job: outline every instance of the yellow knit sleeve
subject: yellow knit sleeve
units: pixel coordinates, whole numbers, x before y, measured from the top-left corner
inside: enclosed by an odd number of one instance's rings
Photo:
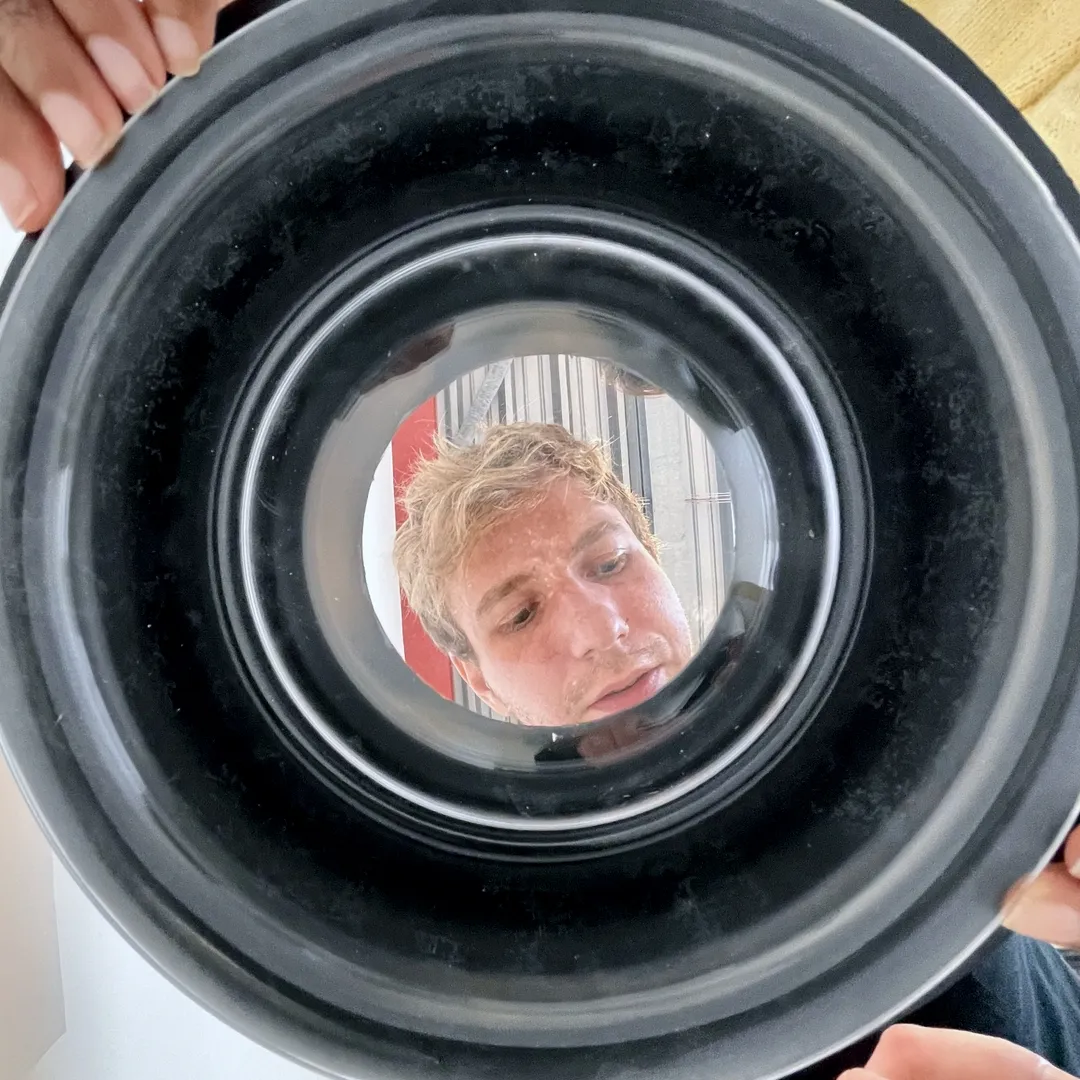
[[[1080,0],[909,0],[912,6],[960,46],[997,83],[1059,157],[1075,181],[1080,179]]]

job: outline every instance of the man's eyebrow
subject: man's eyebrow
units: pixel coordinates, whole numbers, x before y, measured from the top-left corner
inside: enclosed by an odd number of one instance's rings
[[[579,536],[572,547],[572,554],[577,555],[608,534],[619,529],[620,524],[609,519],[592,526]]]
[[[526,574],[518,574],[489,589],[481,599],[476,609],[477,618],[481,617],[502,600],[526,584],[530,576]]]

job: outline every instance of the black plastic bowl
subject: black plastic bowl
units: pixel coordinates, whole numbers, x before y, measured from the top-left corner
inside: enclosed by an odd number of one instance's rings
[[[79,180],[56,220],[10,271],[0,334],[0,694],[4,748],[59,853],[100,907],[162,970],[207,1007],[280,1052],[343,1077],[778,1077],[876,1029],[956,976],[995,932],[1005,890],[1054,851],[1076,806],[1080,719],[1076,705],[1080,275],[1077,192],[1022,120],[964,58],[899,3],[727,0],[525,2],[294,0],[225,41],[196,80],[172,86],[102,168]],[[319,447],[345,407],[369,410],[357,468],[372,469],[395,422],[449,375],[439,359],[462,318],[531,308],[585,310],[682,358],[668,388],[706,421],[743,426],[776,506],[777,572],[736,634],[721,633],[651,715],[650,737],[617,759],[581,759],[572,731],[548,754],[534,733],[477,719],[426,698],[369,619],[348,657],[328,639],[311,596],[303,521]],[[359,576],[349,586],[363,619],[370,608]]]

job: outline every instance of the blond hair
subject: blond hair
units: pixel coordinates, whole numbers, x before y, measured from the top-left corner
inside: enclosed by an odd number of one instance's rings
[[[658,559],[658,545],[639,499],[615,473],[609,453],[601,442],[581,440],[559,425],[528,422],[492,425],[475,445],[456,445],[437,435],[435,456],[418,462],[401,500],[406,518],[395,537],[393,557],[403,592],[427,633],[440,648],[450,654],[468,659],[473,654],[467,638],[449,613],[448,584],[479,537],[507,515],[533,507],[543,499],[553,481],[572,480],[580,483],[591,498],[615,507],[649,553]]]

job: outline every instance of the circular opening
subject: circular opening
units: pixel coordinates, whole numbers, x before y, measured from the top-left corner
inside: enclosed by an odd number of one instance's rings
[[[736,523],[730,481],[709,437],[670,394],[613,360],[566,352],[534,352],[501,358],[459,377],[405,419],[379,462],[364,508],[360,571],[384,634],[412,671],[436,692],[482,716],[527,725],[566,726],[598,719],[641,704],[684,669],[714,629],[734,581]],[[737,528],[745,543],[760,546],[758,589],[769,590],[777,540],[772,492],[754,476],[749,494],[757,497],[739,525],[762,524],[756,534]],[[323,493],[322,505],[308,512],[330,516],[335,495],[329,474],[349,469],[350,450],[360,441],[354,412],[327,439],[311,483]],[[519,656],[547,669],[545,685],[524,696],[506,682],[521,680]],[[393,539],[403,531],[398,546],[412,585],[413,605],[402,595]],[[600,703],[605,686],[628,687],[633,674],[650,678],[621,699]],[[593,520],[576,501],[581,494],[615,512]],[[474,639],[482,635],[485,659],[500,668],[495,687],[484,672]],[[318,609],[320,622],[348,625],[337,604]],[[584,313],[555,312],[558,322],[588,321]],[[454,327],[454,339],[474,331],[464,320]],[[535,323],[546,315],[542,309],[520,315]],[[323,577],[312,557],[308,573]],[[460,626],[468,614],[472,640]],[[405,505],[410,493],[416,506],[410,516]]]
[[[243,662],[281,724],[329,766],[439,816],[515,832],[588,827],[632,818],[677,802],[727,772],[763,767],[761,741],[792,702],[821,640],[836,590],[841,532],[838,484],[818,408],[803,379],[744,304],[756,291],[733,268],[671,234],[630,221],[590,214],[588,236],[576,211],[554,208],[455,218],[402,234],[308,302],[242,397],[218,472],[216,537],[224,584],[223,603]],[[400,613],[403,664],[373,600],[394,602],[394,546],[417,612]],[[365,569],[365,511],[382,483],[382,570]],[[425,488],[425,468],[462,471],[488,456],[500,475],[428,482],[429,507],[409,509],[411,496]],[[658,513],[674,520],[671,536],[682,540],[682,601],[656,541]],[[420,297],[436,295],[448,311],[436,324],[415,326]],[[479,361],[491,358],[474,389],[489,398],[470,414],[463,401]],[[623,770],[582,784],[570,765]],[[617,586],[599,579],[610,560],[630,567]],[[491,767],[516,776],[508,791],[492,793]],[[654,491],[652,470],[666,453],[670,480]],[[425,667],[409,670],[405,625]],[[544,422],[556,394],[567,423]],[[488,706],[486,715],[466,715],[470,696]],[[441,411],[445,445],[432,459]],[[616,634],[602,649],[585,636]],[[507,410],[508,388],[524,417]],[[492,712],[517,722],[495,725]]]

